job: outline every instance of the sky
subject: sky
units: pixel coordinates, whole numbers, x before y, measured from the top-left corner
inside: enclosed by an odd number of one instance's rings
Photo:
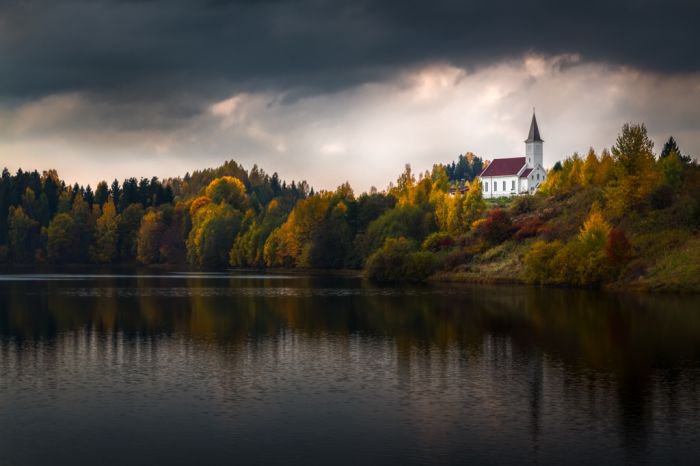
[[[672,134],[685,154],[700,155],[700,2],[693,0],[589,0],[585,2],[502,0],[479,1],[295,0],[0,0],[0,163],[12,171],[55,168],[66,181],[95,185],[99,180],[131,177],[173,177],[235,159],[249,169],[255,164],[286,179],[306,180],[317,189],[331,189],[348,180],[357,192],[388,186],[408,162],[418,172],[471,151],[485,159],[522,155],[534,107],[544,143],[544,162],[547,167],[569,155],[612,146],[624,122],[645,123],[658,151]]]

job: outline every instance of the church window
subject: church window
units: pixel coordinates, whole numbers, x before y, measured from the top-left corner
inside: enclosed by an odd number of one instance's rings
[[[488,192],[488,183],[484,183],[484,191],[487,192]]]
[[[503,191],[506,191],[506,182],[504,181],[502,182],[503,186]]]
[[[493,190],[494,192],[497,191],[497,182],[494,182],[493,185]]]
[[[516,184],[514,180],[512,182],[511,190],[513,190],[514,192],[515,188],[515,184]]]

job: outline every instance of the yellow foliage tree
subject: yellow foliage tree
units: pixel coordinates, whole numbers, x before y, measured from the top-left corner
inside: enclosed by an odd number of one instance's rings
[[[582,167],[580,180],[580,184],[584,186],[588,186],[592,185],[596,183],[596,179],[600,166],[600,162],[593,148],[590,148]]]
[[[600,210],[599,206],[594,205],[588,217],[585,221],[579,233],[579,240],[597,248],[604,249],[608,236],[611,230],[611,226],[605,219]]]
[[[137,244],[137,260],[141,263],[146,265],[153,264],[160,262],[160,250],[161,238],[163,234],[164,228],[160,214],[154,210],[150,210],[144,216],[139,229]]]
[[[239,230],[241,221],[241,213],[226,202],[220,204],[208,204],[198,209],[192,219],[192,227],[187,242],[187,259],[192,264],[202,266],[217,266],[227,264],[228,256]]]
[[[203,207],[207,205],[211,202],[210,198],[206,196],[201,196],[192,200],[190,204],[189,211],[191,218],[195,218],[199,210]]]
[[[118,227],[116,209],[111,197],[104,204],[102,208],[102,213],[96,221],[95,236],[94,244],[90,249],[90,256],[93,261],[99,263],[109,263],[116,259],[117,253]]]
[[[246,189],[244,184],[238,178],[231,176],[223,176],[212,181],[207,187],[205,193],[208,198],[213,202],[218,204],[222,202],[226,202],[238,210],[243,210],[246,198]]]

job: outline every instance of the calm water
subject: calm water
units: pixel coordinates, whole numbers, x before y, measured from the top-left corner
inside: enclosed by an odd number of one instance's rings
[[[467,287],[384,289],[367,287],[353,279],[170,274],[161,276],[0,275],[0,465],[59,464],[398,464],[443,463],[497,464],[516,463],[565,464],[697,464],[700,453],[700,297],[606,295],[592,292],[500,287]]]

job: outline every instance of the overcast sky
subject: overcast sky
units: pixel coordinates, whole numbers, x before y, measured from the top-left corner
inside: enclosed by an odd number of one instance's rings
[[[470,151],[485,158],[522,155],[533,106],[537,110],[547,166],[577,151],[611,146],[624,122],[645,122],[658,148],[672,134],[685,154],[700,155],[700,2],[689,0],[590,0],[583,2],[503,0],[475,1],[289,0],[0,0],[0,162],[12,170],[57,168],[64,179],[85,184],[131,176],[176,176],[234,158],[248,168],[255,164],[286,179],[306,179],[317,188],[331,189],[348,179],[358,192],[373,185],[383,189],[409,163],[421,171]]]

